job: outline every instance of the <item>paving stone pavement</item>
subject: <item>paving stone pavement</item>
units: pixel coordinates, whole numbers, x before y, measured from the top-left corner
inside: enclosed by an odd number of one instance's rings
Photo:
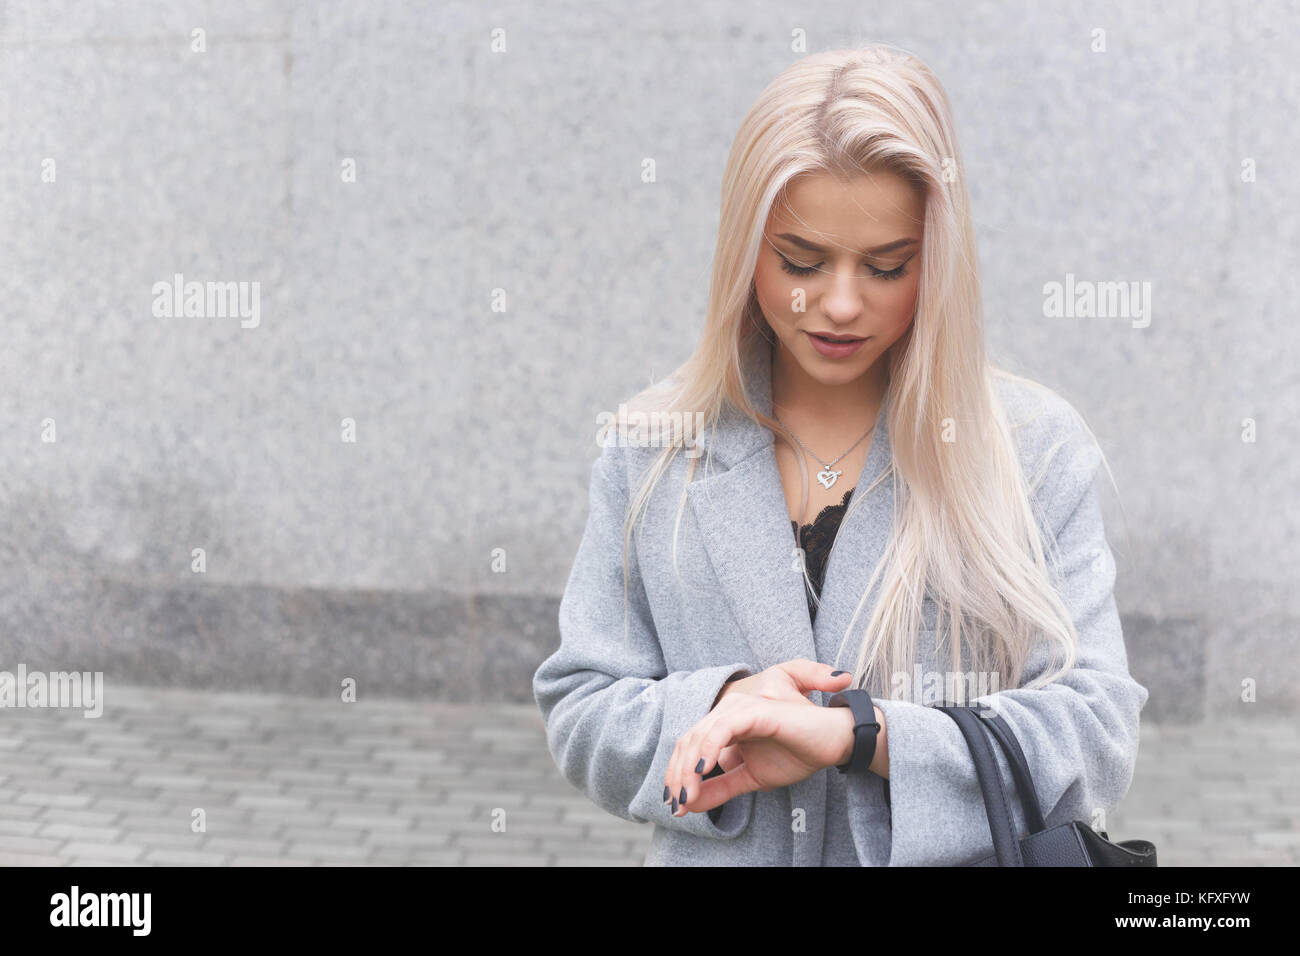
[[[0,865],[641,865],[652,829],[603,812],[562,779],[547,749],[539,711],[530,705],[467,706],[392,700],[351,703],[283,696],[115,686],[106,692],[103,716],[92,719],[73,709],[0,709]],[[1161,865],[1296,865],[1300,858],[1300,738],[1294,718],[1254,717],[1205,727],[1143,725],[1138,771],[1128,797],[1107,823],[1112,839],[1145,838],[1156,843]],[[201,808],[207,827],[194,833],[192,814]]]

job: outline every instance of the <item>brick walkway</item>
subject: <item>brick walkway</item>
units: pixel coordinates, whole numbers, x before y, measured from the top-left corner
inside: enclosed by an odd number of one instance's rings
[[[75,710],[0,709],[0,865],[194,864],[199,865],[640,865],[652,830],[600,811],[560,777],[546,749],[539,712],[529,705],[469,707],[399,701],[346,704],[292,697],[109,687],[103,717],[88,720]],[[1218,724],[1211,735],[1202,728],[1144,726],[1138,775],[1128,799],[1108,823],[1112,838],[1150,838],[1165,865],[1294,864],[1300,861],[1300,738],[1294,720],[1254,718],[1250,723]],[[192,832],[193,809],[206,814],[206,832]]]

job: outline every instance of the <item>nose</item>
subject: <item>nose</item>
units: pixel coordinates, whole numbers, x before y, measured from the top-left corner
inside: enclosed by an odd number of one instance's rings
[[[861,283],[862,279],[854,274],[852,268],[846,268],[833,273],[828,287],[822,297],[822,309],[828,320],[837,324],[849,324],[861,314],[863,302]]]

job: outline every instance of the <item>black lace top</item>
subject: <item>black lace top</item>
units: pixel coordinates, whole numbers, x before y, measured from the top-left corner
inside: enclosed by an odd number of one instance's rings
[[[829,505],[822,509],[811,524],[806,524],[801,527],[792,519],[791,524],[799,547],[804,550],[806,570],[818,596],[823,583],[826,562],[842,519],[855,489],[851,488],[843,496],[841,503]],[[808,593],[809,618],[815,622],[816,610],[813,593]]]

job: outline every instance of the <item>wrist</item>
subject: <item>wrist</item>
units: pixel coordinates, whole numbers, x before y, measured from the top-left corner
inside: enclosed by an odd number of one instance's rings
[[[876,749],[868,770],[887,780],[889,779],[889,764],[887,738],[887,729],[884,712],[875,705],[875,719],[880,725],[876,740]]]
[[[838,767],[848,763],[852,755],[855,744],[854,719],[852,712],[847,708],[826,708],[836,722],[837,729],[835,735],[841,746],[837,755],[829,766]]]
[[[719,703],[732,688],[733,681],[727,681],[719,691],[710,709],[716,708]]]
[[[837,749],[843,757],[836,767],[840,773],[859,775],[871,772],[881,765],[881,746],[882,714],[866,690],[851,688],[831,695],[826,704],[827,709],[845,710],[849,716],[836,718],[841,721],[839,726],[847,729],[848,737],[837,736]]]

